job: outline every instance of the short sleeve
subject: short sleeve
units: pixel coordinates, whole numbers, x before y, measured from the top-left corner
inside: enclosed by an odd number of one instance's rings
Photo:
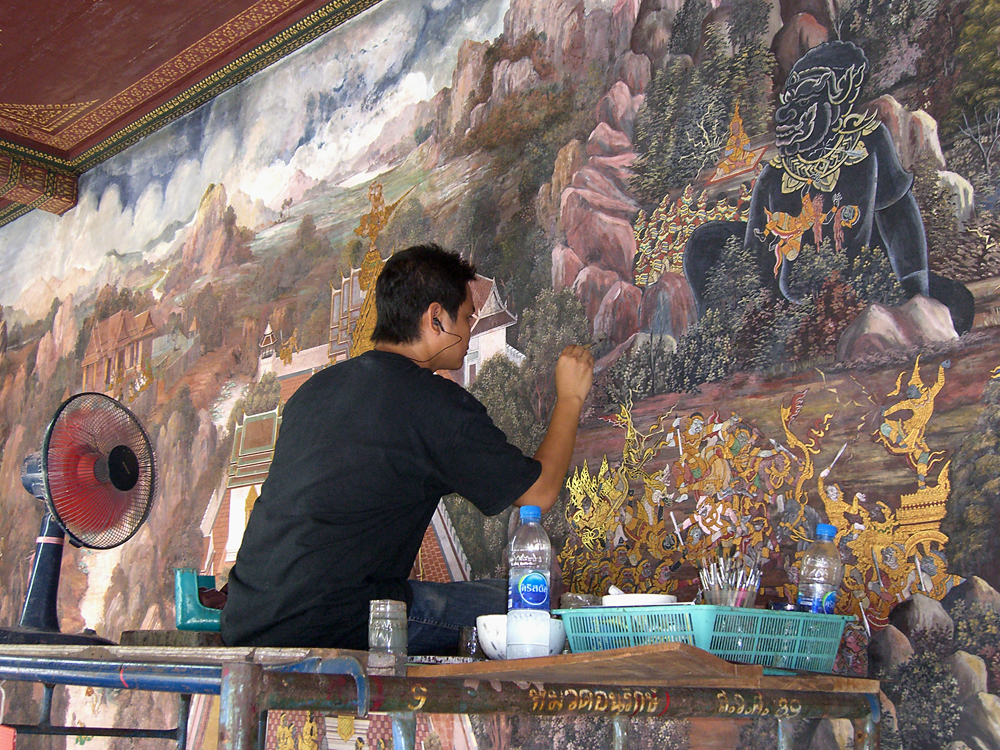
[[[541,463],[525,455],[507,440],[506,436],[493,422],[482,405],[470,395],[457,416],[459,423],[453,435],[452,455],[444,462],[442,469],[447,484],[472,503],[487,516],[496,515],[509,507],[534,484],[541,474]]]

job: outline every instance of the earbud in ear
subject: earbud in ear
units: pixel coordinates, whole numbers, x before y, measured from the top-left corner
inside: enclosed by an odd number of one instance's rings
[[[440,321],[437,317],[433,317],[433,325],[439,329],[440,330],[444,330]]]

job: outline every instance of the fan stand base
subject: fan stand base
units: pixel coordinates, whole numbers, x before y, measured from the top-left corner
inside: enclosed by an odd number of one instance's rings
[[[55,631],[48,631],[19,627],[0,627],[0,645],[117,645],[116,643],[92,633],[67,634]]]

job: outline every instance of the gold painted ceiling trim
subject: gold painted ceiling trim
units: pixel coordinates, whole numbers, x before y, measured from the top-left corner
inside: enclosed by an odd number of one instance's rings
[[[78,182],[77,176],[58,171],[36,163],[0,153],[0,198],[25,206],[31,209],[37,208],[60,215],[76,204],[77,200]],[[0,214],[0,225],[7,222],[3,220],[4,214]]]
[[[10,131],[52,147],[68,151],[122,115],[136,108],[176,84],[206,62],[236,47],[248,37],[264,28],[298,5],[298,0],[262,0],[177,55],[137,82],[133,84],[57,134],[6,117],[0,111],[0,120]]]
[[[0,119],[17,122],[27,126],[36,128],[48,133],[53,133],[61,126],[68,121],[75,118],[98,102],[98,100],[73,104],[22,104],[0,103]]]
[[[214,73],[208,76],[139,119],[116,132],[73,158],[64,158],[38,149],[0,140],[0,152],[5,152],[60,169],[68,169],[80,174],[190,111],[380,2],[382,0],[334,0]]]

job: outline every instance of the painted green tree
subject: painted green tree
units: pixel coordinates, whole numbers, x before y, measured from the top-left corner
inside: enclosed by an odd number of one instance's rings
[[[729,125],[738,102],[746,131],[752,136],[765,132],[771,121],[770,86],[774,59],[764,41],[767,24],[768,5],[761,0],[747,0],[733,5],[727,24],[707,23],[699,32],[696,53],[697,64],[683,54],[691,54],[685,37],[687,25],[696,15],[697,7],[686,2],[675,21],[670,56],[664,69],[656,73],[647,91],[645,102],[636,119],[635,140],[638,153],[632,187],[644,202],[655,203],[671,190],[681,187],[695,179],[699,173],[718,162],[729,134]],[[727,42],[734,49],[731,56],[728,51]]]
[[[997,30],[1000,26],[1000,0],[971,0],[964,12],[964,21],[959,36],[959,43],[956,55],[956,62],[960,67],[959,79],[955,87],[955,99],[962,113],[980,112],[984,114],[1000,106],[1000,57],[997,53]]]
[[[868,304],[899,305],[905,298],[885,252],[879,247],[862,247],[854,258],[834,248],[831,240],[825,237],[818,252],[806,243],[792,269],[788,286],[799,303],[776,297],[768,280],[770,258],[763,268],[753,249],[746,246],[739,235],[728,238],[708,278],[705,297],[706,313],[678,339],[673,352],[644,340],[618,359],[599,383],[611,403],[623,403],[629,396],[637,398],[659,393],[694,391],[702,384],[722,379],[735,372],[765,372],[776,366],[808,367],[818,358],[833,358],[840,335]]]
[[[673,21],[668,51],[672,55],[684,55],[695,56],[700,43],[702,26],[704,19],[712,8],[710,0],[685,0]]]
[[[773,110],[770,76],[776,62],[765,40],[771,5],[763,0],[743,0],[732,5],[728,22],[728,37],[735,53],[731,62],[733,91],[740,105],[745,132],[754,135],[766,132],[770,126]]]
[[[426,243],[435,239],[433,225],[423,206],[417,198],[411,197],[403,202],[393,214],[388,225],[379,238],[378,244],[380,251],[384,257],[413,245]]]
[[[734,106],[729,82],[732,72],[725,48],[725,40],[720,24],[708,24],[703,34],[699,65],[691,66],[685,58],[675,58],[669,68],[655,76],[648,91],[644,106],[637,117],[635,133],[638,153],[632,185],[642,199],[650,203],[657,202],[672,188],[683,186],[716,161],[725,142]]]
[[[502,354],[498,354],[486,361],[480,370],[475,383],[470,390],[485,407],[497,426],[505,433],[509,441],[529,455],[536,450],[544,435],[544,427],[536,418],[528,397],[528,390],[519,366]]]
[[[900,100],[911,110],[924,109],[939,123],[947,119],[952,108],[955,85],[962,68],[955,61],[961,31],[965,19],[964,10],[969,0],[941,0],[935,15],[927,24],[919,35],[918,45],[922,52],[916,62],[915,91],[913,98],[904,97]]]
[[[536,297],[533,305],[522,314],[520,341],[525,360],[519,365],[500,354],[484,363],[469,391],[483,403],[494,422],[507,436],[508,440],[528,455],[533,455],[544,437],[555,399],[554,366],[565,345],[584,343],[587,339],[587,321],[581,302],[569,291],[556,292],[545,290]],[[457,495],[445,498],[445,503],[467,556],[475,579],[502,575],[503,550],[506,544],[508,511],[493,517],[485,517]],[[556,510],[546,515],[543,522],[555,549],[561,547],[566,534],[564,514]]]
[[[869,64],[865,95],[870,98],[889,93],[902,84],[912,85],[914,66],[912,61],[923,55],[920,44],[924,31],[933,25],[940,5],[949,0],[895,0],[891,3],[880,0],[856,0],[839,4],[839,17],[836,22],[842,40],[854,42],[865,51]]]
[[[946,548],[950,572],[966,577],[978,575],[995,588],[1000,589],[1000,539],[997,534],[1000,523],[1000,380],[992,379],[987,384],[983,392],[979,417],[953,456],[951,465],[952,485],[947,514],[940,527],[949,538]]]
[[[274,372],[266,372],[261,376],[260,380],[252,384],[245,395],[235,403],[232,412],[234,419],[242,419],[243,415],[250,416],[263,413],[273,409],[280,404],[280,385]]]
[[[508,435],[508,439],[529,455],[534,453],[544,435],[555,400],[554,368],[562,349],[567,345],[585,343],[588,339],[587,320],[581,303],[569,289],[558,292],[543,290],[536,298],[534,304],[522,313],[520,344],[525,359],[519,367],[504,356],[493,357],[484,364],[470,390],[486,407],[492,419]]]
[[[944,665],[940,655],[931,651],[916,654],[884,678],[883,689],[896,707],[902,746],[908,750],[937,750],[948,745],[958,723],[961,711],[956,701],[959,691],[957,682]]]

